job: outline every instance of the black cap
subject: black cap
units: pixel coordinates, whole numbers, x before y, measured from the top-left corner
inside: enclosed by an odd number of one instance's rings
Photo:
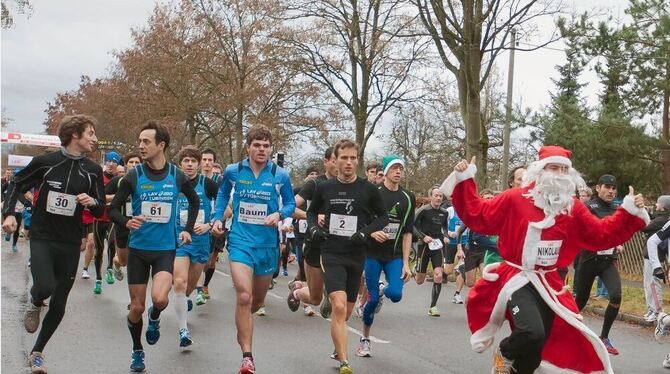
[[[305,176],[307,176],[312,173],[314,172],[318,173],[319,171],[316,167],[312,166],[311,166],[306,169]]]
[[[617,184],[616,179],[613,175],[607,174],[605,174],[601,176],[598,181],[598,185],[611,185],[616,186]]]

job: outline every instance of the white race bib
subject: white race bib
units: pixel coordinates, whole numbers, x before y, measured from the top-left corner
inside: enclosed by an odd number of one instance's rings
[[[441,240],[439,239],[433,239],[429,244],[428,242],[429,249],[435,251],[433,250],[438,250],[442,248],[443,248],[443,244]]]
[[[306,220],[299,220],[298,223],[298,229],[299,233],[305,233],[307,232],[308,224]]]
[[[155,223],[168,223],[170,220],[172,207],[170,203],[162,202],[149,202],[143,201],[141,205],[141,213],[145,218],[146,222]]]
[[[182,226],[186,226],[188,219],[188,210],[181,210],[180,213],[180,225]],[[199,210],[198,213],[195,224],[203,224],[204,222],[204,210]]]
[[[552,266],[556,264],[559,256],[562,240],[540,240],[537,246],[537,254],[536,265],[543,266]]]
[[[610,255],[614,254],[614,252],[615,248],[610,248],[605,250],[597,251],[597,255]]]
[[[350,237],[357,232],[357,216],[352,216],[335,214],[331,214],[330,218],[329,227],[329,232],[333,235],[346,237]]]
[[[267,204],[240,202],[239,209],[239,214],[238,218],[239,222],[250,224],[263,225],[266,217],[267,217]]]
[[[46,208],[47,212],[54,214],[68,216],[73,216],[77,205],[76,200],[76,196],[74,195],[67,194],[53,191],[49,191],[47,198],[47,206]]]
[[[125,205],[125,215],[128,217],[133,217],[133,210],[131,201],[127,201]]]
[[[399,223],[390,223],[385,227],[383,228],[383,232],[387,234],[389,238],[388,240],[396,240],[400,225]]]
[[[15,213],[22,213],[25,207],[24,206],[22,203],[17,201],[17,203],[15,207]]]

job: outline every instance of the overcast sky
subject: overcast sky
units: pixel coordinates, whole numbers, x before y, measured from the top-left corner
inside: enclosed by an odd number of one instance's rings
[[[8,129],[15,131],[38,133],[43,132],[43,124],[48,101],[53,101],[57,93],[78,88],[80,76],[87,75],[93,78],[104,77],[113,59],[111,52],[129,47],[131,43],[130,28],[142,26],[152,11],[155,2],[147,0],[125,0],[103,1],[77,0],[31,0],[34,9],[31,16],[15,15],[15,26],[8,30],[2,30],[1,67],[1,101],[4,115],[12,120]],[[554,89],[550,78],[557,76],[555,66],[564,62],[563,45],[559,42],[546,49],[530,52],[517,52],[514,87],[514,102],[537,110],[550,102],[549,92]],[[595,82],[595,74],[587,71],[582,78],[587,85],[584,91],[591,103],[595,102],[599,88]],[[614,14],[623,16],[627,0],[609,0],[607,4]],[[603,3],[595,0],[577,1],[577,10],[582,11]],[[507,76],[508,54],[499,56],[498,65],[503,77]],[[539,40],[547,37],[553,28],[551,21],[540,25]],[[380,142],[374,140],[370,145],[374,150]]]

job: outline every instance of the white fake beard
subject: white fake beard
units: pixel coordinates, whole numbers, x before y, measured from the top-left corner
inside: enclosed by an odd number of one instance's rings
[[[572,175],[559,173],[550,172],[541,170],[535,182],[535,186],[529,192],[534,201],[534,205],[543,210],[546,216],[557,216],[561,214],[569,214],[573,206],[573,198],[575,194],[577,184]]]

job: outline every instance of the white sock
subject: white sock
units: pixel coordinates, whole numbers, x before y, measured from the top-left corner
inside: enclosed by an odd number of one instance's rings
[[[187,315],[188,311],[187,300],[185,293],[175,293],[174,297],[174,301],[175,309],[178,321],[179,329],[187,329]]]

